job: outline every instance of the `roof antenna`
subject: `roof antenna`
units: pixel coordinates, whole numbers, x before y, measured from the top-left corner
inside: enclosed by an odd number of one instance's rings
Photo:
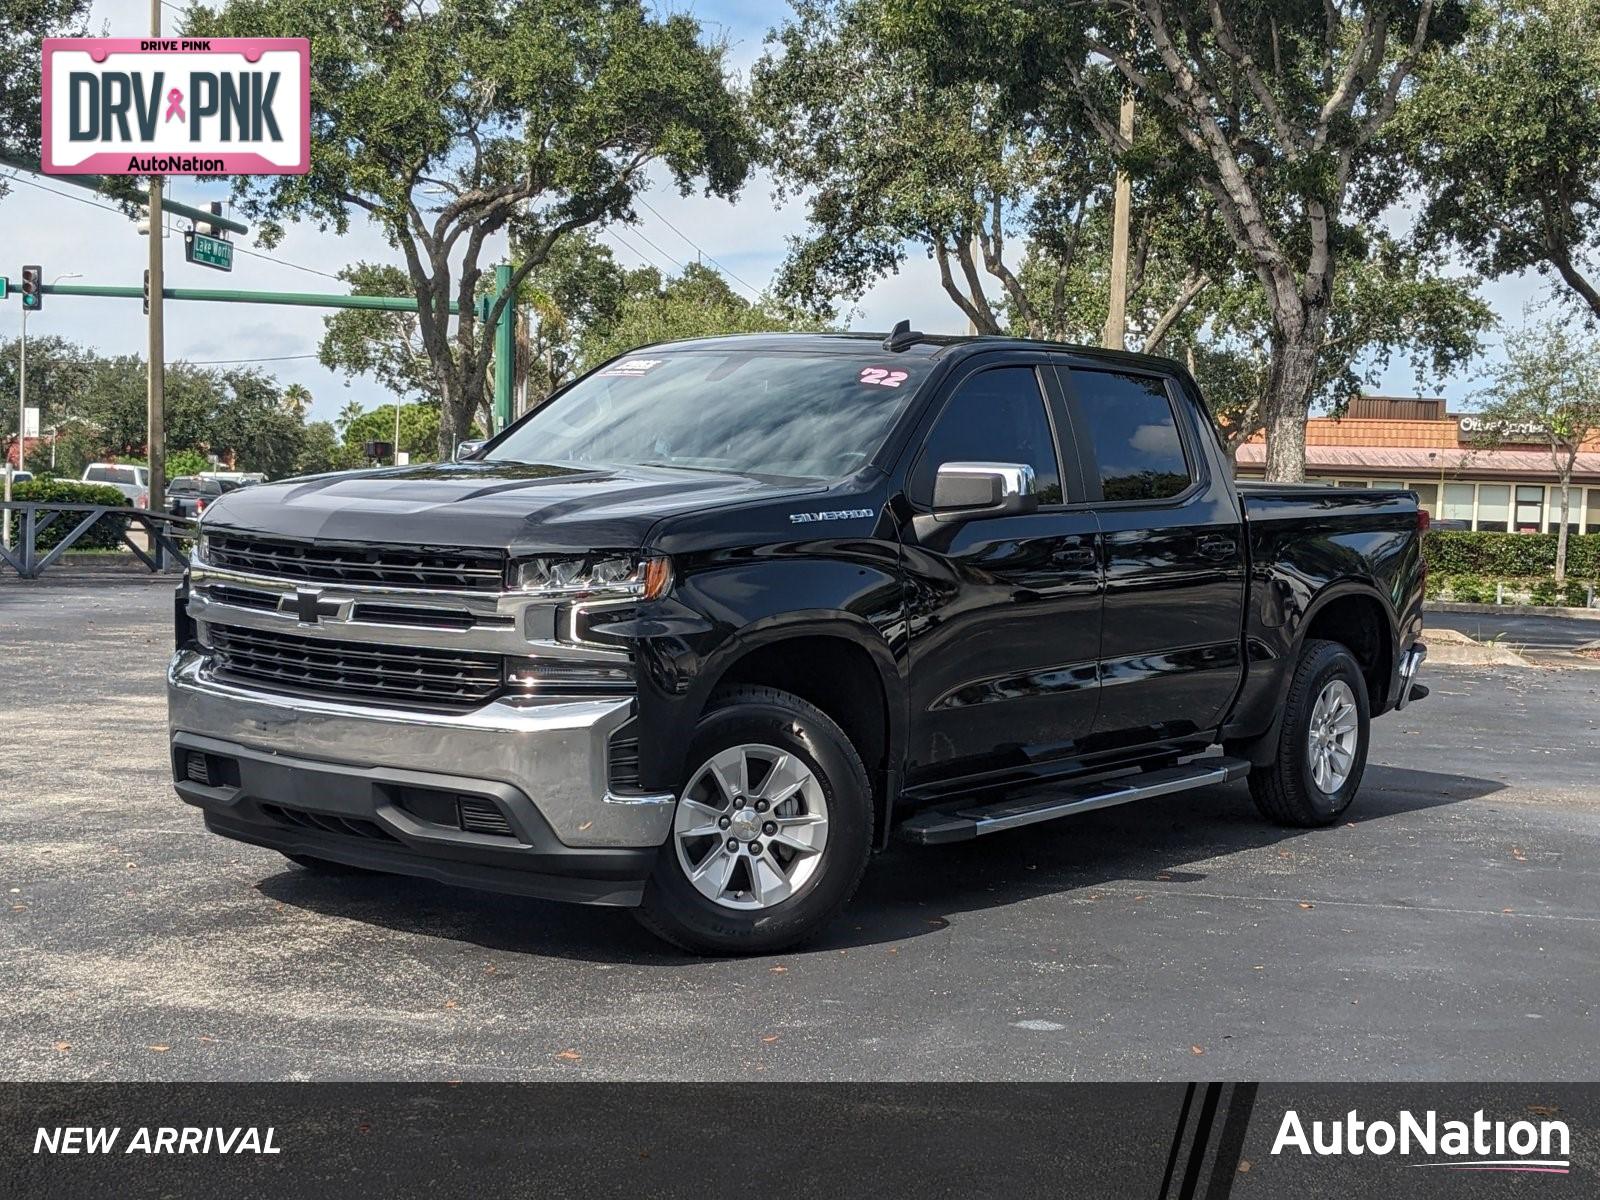
[[[902,351],[922,340],[924,335],[919,331],[913,331],[908,319],[902,319],[896,323],[891,332],[882,343],[882,348],[887,351],[896,352]]]

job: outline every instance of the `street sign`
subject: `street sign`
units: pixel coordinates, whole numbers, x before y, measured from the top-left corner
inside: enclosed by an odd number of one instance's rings
[[[232,243],[220,238],[191,230],[184,233],[185,256],[188,261],[223,271],[232,271],[234,250]]]
[[[46,174],[196,175],[303,174],[309,170],[309,41],[304,38],[46,38],[43,43],[41,166]]]

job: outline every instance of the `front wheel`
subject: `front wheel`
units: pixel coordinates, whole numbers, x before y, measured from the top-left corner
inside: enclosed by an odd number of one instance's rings
[[[1261,814],[1276,823],[1301,827],[1329,826],[1346,811],[1361,783],[1368,753],[1370,714],[1366,684],[1358,663],[1343,644],[1313,639],[1305,644],[1290,686],[1280,730],[1279,746],[1271,764],[1254,769],[1249,778],[1250,792]]]
[[[787,947],[820,931],[852,896],[867,863],[872,841],[871,789],[865,767],[847,736],[828,716],[799,697],[767,687],[735,687],[717,697],[694,733],[689,756],[691,771],[678,799],[668,841],[663,844],[637,916],[648,929],[686,950],[709,954],[761,953]]]

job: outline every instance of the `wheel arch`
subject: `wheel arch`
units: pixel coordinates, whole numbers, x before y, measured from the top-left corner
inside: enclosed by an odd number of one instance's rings
[[[907,701],[904,680],[892,651],[873,625],[861,619],[835,614],[799,615],[753,624],[723,645],[708,661],[692,706],[697,721],[719,691],[733,685],[754,684],[786,690],[814,705],[840,726],[860,754],[873,782],[875,820],[881,840],[898,790],[900,752],[906,743]],[[682,777],[691,765],[679,759],[674,777]]]

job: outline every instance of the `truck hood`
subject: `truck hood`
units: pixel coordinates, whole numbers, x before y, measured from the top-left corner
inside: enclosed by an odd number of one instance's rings
[[[786,485],[739,475],[654,467],[540,464],[501,461],[428,464],[319,476],[233,490],[207,508],[204,526],[301,539],[503,549],[514,553],[585,549],[638,549],[655,522],[677,513],[823,490],[820,485]]]

